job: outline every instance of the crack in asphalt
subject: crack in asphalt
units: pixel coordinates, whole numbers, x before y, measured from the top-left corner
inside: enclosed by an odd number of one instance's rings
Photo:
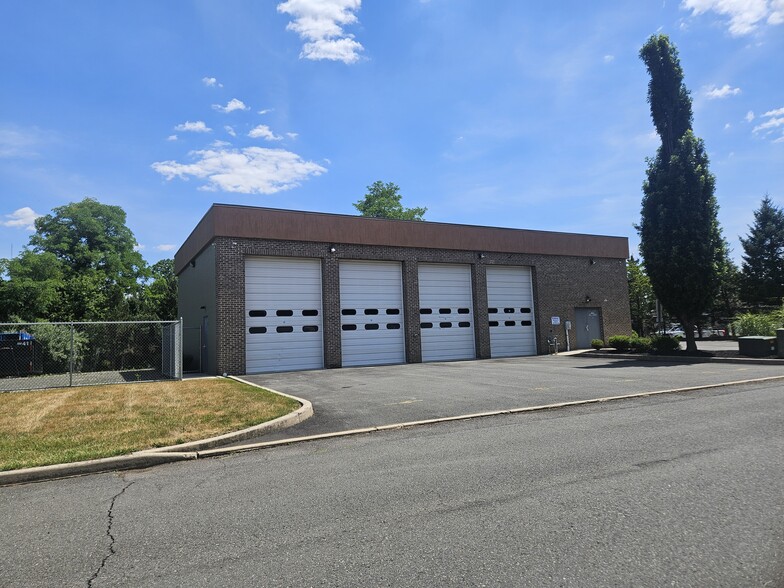
[[[112,528],[114,520],[114,515],[113,511],[118,498],[123,495],[128,488],[136,482],[133,481],[126,484],[121,491],[112,498],[107,514],[107,525],[106,534],[109,539],[109,546],[108,551],[98,567],[87,582],[87,588],[92,588],[94,582],[104,568],[110,558],[116,553],[115,546],[116,539],[112,532]]]

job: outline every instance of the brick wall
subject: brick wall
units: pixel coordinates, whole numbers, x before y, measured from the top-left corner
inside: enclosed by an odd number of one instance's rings
[[[336,252],[330,253],[330,243],[322,243],[216,237],[216,308],[217,350],[209,350],[217,355],[217,373],[245,374],[245,257],[252,256],[307,257],[322,259],[324,354],[325,368],[341,367],[339,267],[339,259],[381,260],[402,262],[404,309],[407,362],[421,362],[421,344],[419,333],[418,262],[471,264],[477,358],[490,358],[490,336],[488,324],[486,288],[486,265],[519,265],[532,267],[535,322],[538,352],[547,353],[547,338],[553,331],[563,342],[563,321],[574,320],[574,307],[592,307],[601,309],[603,337],[631,332],[625,260],[617,259],[484,252],[483,259],[476,251],[469,251],[335,244]],[[552,316],[561,317],[561,327],[551,327]]]

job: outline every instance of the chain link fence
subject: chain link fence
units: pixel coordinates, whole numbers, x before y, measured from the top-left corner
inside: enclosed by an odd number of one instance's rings
[[[0,323],[0,392],[59,387],[182,379],[182,321],[135,321],[131,322]]]

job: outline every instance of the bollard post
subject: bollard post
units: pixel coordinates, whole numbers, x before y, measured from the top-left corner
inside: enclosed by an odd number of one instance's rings
[[[776,342],[777,348],[777,357],[784,358],[784,328],[778,329],[776,331],[777,338]]]

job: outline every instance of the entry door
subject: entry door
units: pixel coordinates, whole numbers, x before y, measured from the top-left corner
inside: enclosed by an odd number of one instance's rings
[[[576,348],[581,349],[591,348],[590,342],[594,339],[602,339],[601,316],[601,312],[599,308],[575,308],[575,318]]]
[[[405,363],[405,343],[403,323],[403,301],[401,264],[397,262],[359,261],[340,261],[341,335],[342,366],[354,366]]]
[[[420,329],[423,361],[437,361],[475,358],[474,328],[470,266],[453,264],[419,264]]]
[[[253,373],[323,368],[322,302],[321,263],[319,259],[252,257],[245,260],[246,373]]]

